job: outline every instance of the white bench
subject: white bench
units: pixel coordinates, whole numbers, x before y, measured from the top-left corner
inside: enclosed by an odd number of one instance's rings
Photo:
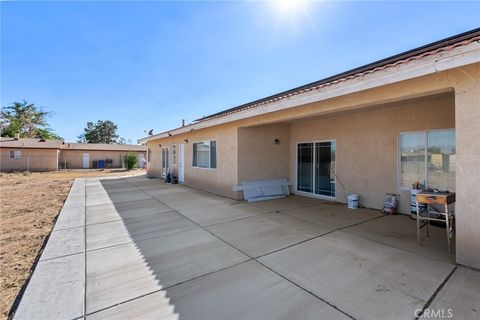
[[[252,202],[283,198],[290,194],[289,189],[290,182],[286,179],[275,179],[271,180],[262,180],[242,181],[241,186],[237,186],[233,187],[233,191],[243,191],[244,197],[248,202]]]

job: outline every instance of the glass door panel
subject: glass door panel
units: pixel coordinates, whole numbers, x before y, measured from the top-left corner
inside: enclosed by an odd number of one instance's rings
[[[316,194],[334,197],[335,195],[335,174],[334,170],[335,158],[335,142],[321,142],[319,143],[315,143],[315,194]]]
[[[313,171],[314,143],[302,143],[298,144],[297,151],[297,190],[307,192],[313,193]]]

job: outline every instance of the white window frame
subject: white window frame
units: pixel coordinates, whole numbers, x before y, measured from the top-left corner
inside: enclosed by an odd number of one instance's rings
[[[14,159],[16,160],[21,159],[21,150],[10,150],[10,159]],[[13,158],[12,156],[13,154]]]
[[[397,191],[409,191],[413,188],[411,186],[407,187],[401,185],[401,153],[400,136],[403,134],[424,133],[424,142],[425,150],[424,161],[425,183],[424,188],[428,188],[429,183],[428,178],[428,132],[445,131],[453,130],[456,134],[456,128],[444,128],[442,129],[421,130],[413,131],[409,131],[399,132],[397,135]]]
[[[202,141],[197,141],[193,143],[192,144],[192,168],[202,169],[211,170],[216,170],[218,166],[218,160],[217,162],[217,166],[214,168],[211,167],[211,142],[214,141],[215,141],[216,144],[216,140],[206,140]],[[204,167],[198,166],[198,145],[197,148],[197,163],[194,167],[193,162],[193,145],[199,143],[208,144],[209,152],[208,163],[208,167]],[[216,158],[218,152],[216,150]],[[218,151],[218,145],[217,143],[217,148],[216,148]]]

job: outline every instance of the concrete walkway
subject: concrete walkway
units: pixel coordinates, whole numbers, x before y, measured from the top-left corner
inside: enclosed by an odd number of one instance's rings
[[[414,319],[424,311],[424,316],[440,311],[447,315],[449,311],[455,319],[478,319],[480,314],[480,273],[453,265],[453,255],[448,254],[442,229],[433,228],[432,237],[424,240],[422,247],[416,245],[414,221],[405,216],[385,216],[377,211],[365,209],[353,210],[320,200],[292,196],[288,198],[251,204],[226,198],[178,185],[165,185],[162,180],[140,177],[105,179],[76,179],[46,247],[36,268],[15,315],[15,319],[290,319]]]

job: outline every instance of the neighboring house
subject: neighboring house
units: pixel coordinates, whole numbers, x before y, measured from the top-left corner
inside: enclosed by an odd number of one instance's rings
[[[123,157],[130,152],[134,152],[138,158],[138,166],[142,168],[146,157],[146,147],[141,145],[101,144],[66,143],[61,140],[51,140],[15,138],[8,138],[2,137],[0,140],[0,167],[1,171],[51,171],[61,169],[80,169],[103,168],[120,168],[124,167]]]
[[[381,209],[386,192],[400,193],[400,212],[409,212],[409,189],[416,181],[427,187],[455,191],[457,196],[456,209],[457,214],[456,225],[457,263],[480,268],[480,140],[480,28],[472,31],[449,38],[340,74],[202,118],[191,124],[141,139],[139,143],[146,143],[150,151],[148,173],[162,177],[169,171],[178,176],[180,182],[233,198],[242,198],[232,187],[245,180],[287,178],[291,181],[293,194],[342,202],[346,202],[346,191],[359,194],[361,206]]]
[[[128,152],[132,152],[136,153],[138,159],[137,164],[138,167],[143,167],[146,159],[146,146],[142,145],[112,144],[68,143],[64,143],[62,146],[59,157],[59,164],[60,168],[64,168],[66,163],[67,169],[108,167],[115,168],[120,168],[124,167],[124,163],[123,159]]]
[[[0,167],[1,171],[52,171],[58,169],[58,158],[63,141],[59,140],[21,139],[2,137],[0,140]]]

